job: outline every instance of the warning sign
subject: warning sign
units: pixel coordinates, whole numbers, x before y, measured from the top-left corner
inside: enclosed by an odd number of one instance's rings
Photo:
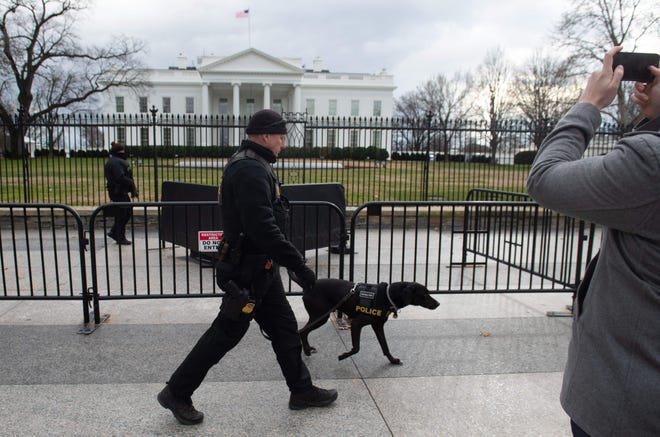
[[[199,252],[217,252],[218,250],[219,244],[222,239],[223,235],[223,231],[198,231],[198,246]]]

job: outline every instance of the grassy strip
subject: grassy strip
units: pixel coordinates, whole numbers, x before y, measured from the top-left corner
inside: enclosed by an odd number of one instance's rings
[[[529,167],[525,165],[504,166],[476,163],[401,161],[387,161],[385,165],[372,161],[356,161],[293,160],[279,163],[275,169],[284,184],[319,183],[341,183],[345,189],[347,205],[354,206],[370,201],[414,201],[435,200],[464,201],[469,190],[476,187],[496,190],[524,192]],[[106,160],[102,158],[61,158],[30,159],[25,167],[20,160],[0,160],[0,202],[31,202],[62,203],[73,206],[94,206],[108,202],[103,169]],[[132,166],[141,201],[155,201],[154,187],[157,176],[159,186],[164,181],[170,181],[219,186],[224,159],[158,159],[158,168],[154,169],[153,160],[131,160]],[[297,168],[283,168],[282,165],[296,163]],[[190,161],[198,162],[198,167],[189,166]],[[30,182],[26,193],[25,180]]]

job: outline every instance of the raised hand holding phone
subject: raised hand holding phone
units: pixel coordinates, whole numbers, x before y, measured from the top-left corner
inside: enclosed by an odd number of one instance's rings
[[[613,58],[613,68],[615,68],[619,65],[622,65],[624,69],[623,81],[633,81],[647,83],[654,81],[654,76],[649,67],[651,66],[660,67],[660,55],[651,53],[617,52]]]

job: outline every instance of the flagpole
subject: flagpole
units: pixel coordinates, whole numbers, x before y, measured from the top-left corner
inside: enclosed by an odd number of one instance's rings
[[[248,13],[248,36],[249,48],[251,48],[251,13]],[[248,7],[248,11],[250,10]]]

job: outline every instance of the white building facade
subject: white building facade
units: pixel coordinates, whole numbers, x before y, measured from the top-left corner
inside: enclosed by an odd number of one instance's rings
[[[154,106],[159,114],[192,114],[204,116],[247,116],[261,109],[272,109],[279,112],[305,113],[309,116],[334,117],[391,117],[393,109],[393,77],[384,70],[377,74],[349,73],[336,73],[323,69],[319,59],[314,60],[313,68],[305,68],[300,59],[278,58],[251,48],[226,57],[210,56],[198,57],[196,66],[189,65],[187,57],[179,57],[177,66],[166,69],[151,69],[146,71],[146,80],[151,86],[139,93],[123,88],[113,88],[105,96],[103,110],[105,114],[131,114],[148,113]]]

